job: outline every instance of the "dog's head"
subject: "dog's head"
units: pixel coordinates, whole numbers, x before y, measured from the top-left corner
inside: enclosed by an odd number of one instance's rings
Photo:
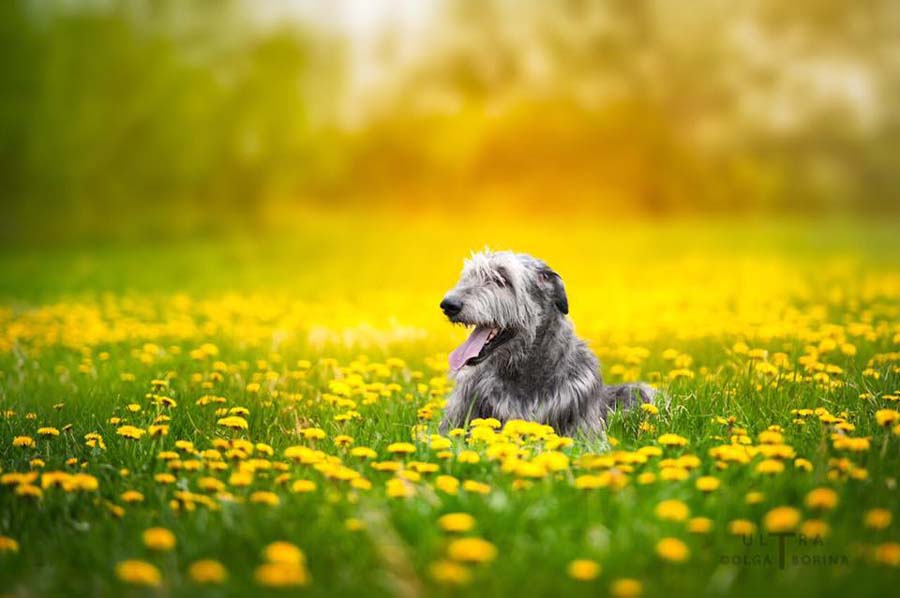
[[[440,306],[450,321],[473,328],[472,333],[465,343],[450,355],[450,366],[456,371],[466,365],[475,365],[485,360],[515,338],[519,337],[532,338],[540,324],[548,319],[558,319],[568,313],[568,302],[564,286],[559,275],[542,261],[528,255],[504,251],[498,253],[487,250],[473,255],[466,261],[458,284],[445,295]]]

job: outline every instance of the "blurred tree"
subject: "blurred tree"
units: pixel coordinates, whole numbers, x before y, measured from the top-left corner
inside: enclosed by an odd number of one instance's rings
[[[900,165],[887,148],[897,144],[900,6],[889,0],[868,0],[857,6],[801,2],[788,5],[770,0],[737,5],[719,0],[700,0],[690,5],[653,0],[631,0],[542,2],[535,0],[463,0],[446,3],[440,28],[381,115],[379,134],[369,137],[365,156],[378,155],[380,180],[397,178],[390,164],[408,164],[403,156],[418,155],[420,173],[441,172],[461,187],[496,182],[517,197],[553,193],[555,203],[566,199],[608,210],[610,204],[626,204],[642,212],[754,210],[900,209]],[[454,128],[472,131],[458,147],[465,160],[431,150]],[[408,137],[402,132],[414,122],[428,122],[426,138]],[[458,167],[444,172],[432,160],[444,160]]]
[[[410,58],[391,62],[403,44],[401,27],[382,30],[383,57],[359,48],[373,10],[335,0],[356,25],[345,29],[331,5],[305,15],[277,13],[287,5],[236,0],[110,0],[106,1],[10,0],[0,6],[0,238],[49,240],[88,235],[128,237],[265,225],[282,206],[339,201],[418,203],[484,197],[497,208],[526,205],[535,210],[631,211],[661,215],[690,212],[900,212],[900,4],[891,0],[864,0],[853,5],[815,2],[697,0],[689,6],[660,0],[443,0],[428,25],[413,37]],[[350,85],[378,67],[386,74],[367,94]],[[349,125],[341,110],[348,105],[355,116]]]
[[[73,232],[127,237],[138,232],[164,234],[210,226],[255,224],[269,194],[295,192],[300,182],[315,178],[307,171],[316,127],[309,117],[310,87],[326,85],[339,74],[333,55],[327,59],[328,69],[317,71],[311,52],[312,36],[294,27],[262,31],[248,25],[245,6],[238,2],[177,2],[123,1],[79,6],[66,3],[18,1],[2,3],[0,54],[4,60],[0,134],[4,226],[0,233],[7,237],[65,238]]]

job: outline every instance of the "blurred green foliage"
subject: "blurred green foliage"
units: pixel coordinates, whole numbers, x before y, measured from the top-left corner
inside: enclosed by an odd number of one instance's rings
[[[321,94],[330,83],[325,77],[340,69],[319,67],[312,81],[313,45],[321,43],[311,32],[282,28],[260,35],[241,33],[242,7],[233,2],[198,3],[192,8],[177,2],[115,2],[83,7],[13,1],[0,5],[0,56],[5,81],[0,96],[0,184],[4,200],[3,236],[61,238],[70,234],[118,229],[119,234],[188,232],[200,226],[252,220],[269,192],[294,192],[300,183],[312,182],[327,170],[306,110],[311,87]]]
[[[0,4],[0,239],[46,241],[88,236],[132,238],[268,225],[288,208],[345,205],[351,208],[437,206],[457,199],[502,210],[628,212],[659,215],[714,212],[897,213],[900,209],[900,73],[895,58],[900,50],[900,5],[889,0],[867,0],[849,5],[805,0],[789,4],[762,0],[737,6],[716,0],[699,0],[688,9],[677,3],[630,0],[549,2],[490,0],[426,3],[432,15],[412,54],[398,59],[404,32],[389,26],[377,32],[378,44],[350,53],[358,40],[325,13],[267,18],[273,2],[120,0],[75,2],[12,0]],[[384,76],[365,89],[353,85],[360,71],[375,65]],[[349,1],[336,3],[352,13],[363,5]]]

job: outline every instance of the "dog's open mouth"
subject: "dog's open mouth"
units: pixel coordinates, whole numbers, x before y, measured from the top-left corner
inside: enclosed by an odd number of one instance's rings
[[[510,340],[515,334],[513,330],[489,326],[477,325],[466,341],[450,354],[449,360],[450,366],[453,370],[458,370],[467,365],[474,365],[481,362],[485,359],[500,346]]]

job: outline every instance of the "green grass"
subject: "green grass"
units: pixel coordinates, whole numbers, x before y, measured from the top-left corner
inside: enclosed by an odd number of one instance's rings
[[[464,247],[477,247],[487,234],[483,228],[459,238],[442,228],[426,239],[417,229],[385,236],[385,227],[335,224],[290,238],[196,242],[165,247],[83,247],[66,250],[6,250],[0,258],[3,337],[16,339],[0,353],[0,408],[15,413],[0,420],[0,465],[4,473],[29,471],[31,458],[45,460],[44,470],[84,471],[98,478],[99,490],[88,494],[46,488],[40,502],[17,497],[11,484],[0,488],[0,533],[19,541],[20,552],[0,554],[0,587],[14,595],[143,594],[115,579],[115,563],[128,558],[146,559],[162,570],[162,592],[179,596],[289,593],[258,586],[252,577],[266,543],[288,539],[305,551],[311,582],[301,593],[312,595],[405,595],[471,593],[495,596],[608,595],[613,580],[630,577],[642,582],[645,595],[888,595],[896,584],[898,568],[875,562],[873,550],[900,537],[897,478],[900,467],[900,437],[875,422],[877,409],[896,409],[900,385],[897,335],[900,331],[896,261],[900,246],[888,227],[783,227],[746,232],[739,225],[713,232],[688,226],[667,230],[626,229],[599,242],[595,224],[550,234],[539,227],[506,235],[497,245],[540,239],[534,252],[571,264],[596,258],[613,279],[636,272],[647,255],[657,256],[654,279],[681,292],[694,281],[662,278],[684,256],[706,255],[711,267],[704,275],[729,277],[728,259],[778,259],[813,288],[832,292],[836,281],[846,281],[839,298],[771,290],[769,300],[800,313],[786,329],[764,332],[783,315],[774,310],[766,322],[755,322],[741,306],[723,306],[716,319],[733,312],[735,325],[714,336],[671,335],[663,322],[654,337],[626,340],[647,350],[648,357],[629,364],[618,336],[597,325],[608,311],[601,301],[578,305],[579,296],[600,297],[604,289],[587,266],[572,275],[573,317],[595,344],[610,382],[635,374],[668,388],[658,416],[637,412],[614,415],[608,434],[621,444],[612,450],[636,450],[668,431],[689,439],[687,448],[665,449],[663,457],[696,454],[702,463],[686,480],[637,484],[639,473],[660,471],[658,456],[636,467],[624,489],[577,490],[578,455],[611,450],[606,444],[578,442],[566,449],[571,467],[515,490],[516,477],[484,457],[477,465],[442,459],[422,442],[411,459],[439,463],[439,473],[424,474],[412,499],[393,499],[384,494],[390,472],[379,472],[333,445],[335,435],[348,434],[386,460],[388,443],[411,440],[411,427],[424,422],[436,433],[437,420],[420,421],[416,411],[437,397],[419,386],[445,377],[440,355],[453,345],[435,309],[440,290],[452,284]],[[316,480],[316,492],[296,495],[274,481],[278,472],[258,471],[250,488],[228,488],[240,500],[255,490],[273,490],[282,502],[276,507],[228,501],[184,513],[169,506],[176,490],[197,491],[197,478],[210,475],[227,481],[230,472],[178,472],[175,486],[156,484],[153,475],[167,470],[156,454],[183,438],[206,450],[216,438],[242,437],[272,445],[276,462],[289,445],[308,444],[297,431],[316,425],[328,435],[316,445],[371,480],[372,490],[354,490],[305,465],[290,464],[290,479]],[[786,460],[784,473],[768,476],[754,471],[761,458],[719,471],[708,450],[729,442],[728,427],[714,420],[731,415],[753,440],[772,424],[784,428],[784,442],[814,466],[807,474]],[[459,589],[434,582],[428,566],[444,556],[448,538],[435,521],[448,512],[470,512],[478,523],[472,532],[497,546],[496,561],[471,567],[472,583]],[[836,489],[840,504],[822,516],[832,532],[818,544],[786,540],[786,567],[778,568],[778,541],[762,530],[764,515],[775,506],[792,505],[812,519],[803,497],[820,485]],[[794,370],[806,375],[800,357],[831,335],[855,345],[855,356],[828,350],[818,360],[840,368],[831,387],[814,380],[776,380],[754,372],[752,359],[732,349],[739,340],[773,355],[783,351]],[[336,341],[317,343],[306,333],[322,318],[353,308],[338,318],[349,326],[391,318],[423,327],[423,335],[349,346]],[[365,382],[396,383],[400,389],[368,406],[354,393],[360,419],[340,424],[333,416],[348,410],[323,401],[331,380],[358,370]],[[792,409],[822,407],[855,425],[849,436],[871,438],[870,450],[848,454],[833,447],[832,428],[814,416],[798,427]],[[653,511],[662,499],[683,499],[693,515],[714,520],[709,535],[690,535],[682,523],[660,521]],[[232,432],[216,425],[215,406],[194,404],[206,393],[250,409],[248,432]],[[187,577],[187,565],[200,558],[218,559],[229,569],[229,581],[220,587],[200,588]],[[145,429],[160,412],[171,417],[168,437],[132,441],[117,436],[113,415]],[[437,474],[488,483],[492,492],[448,495],[432,487]],[[140,533],[153,525],[169,528],[177,538],[176,550],[158,555],[142,545]],[[662,537],[681,538],[691,550],[687,563],[665,563],[654,552]],[[603,571],[594,582],[569,580],[565,567],[574,558],[596,559]],[[866,479],[829,480],[830,460],[845,457],[868,472]],[[210,310],[201,304],[229,292],[262,293],[247,306]],[[135,324],[124,337],[97,331],[81,309],[96,309],[105,323],[127,320]],[[152,380],[168,378],[177,407],[165,411],[148,399]],[[864,512],[877,507],[892,509],[895,520],[883,531],[863,527]],[[663,355],[670,347],[691,358],[692,378],[668,379],[675,365]],[[746,541],[727,532],[728,521],[740,518],[755,522],[762,533]],[[700,475],[716,475],[723,485],[707,496],[694,488]],[[629,267],[617,266],[616,243],[625,237],[642,241],[626,251]],[[405,360],[385,377],[367,366],[390,357]],[[849,255],[856,266],[834,273],[818,266]],[[204,343],[215,343],[220,354],[200,361],[189,354]],[[53,440],[37,437],[38,426],[72,427]],[[124,505],[119,495],[128,488],[144,493],[142,504]],[[203,389],[217,360],[228,366],[222,379]],[[87,432],[102,433],[106,450],[84,446]],[[36,449],[13,447],[14,436],[34,436]],[[304,358],[313,364],[305,379],[292,375]],[[302,331],[279,343],[287,321]],[[349,532],[346,519],[361,519],[366,529]],[[751,490],[765,494],[761,504],[745,503]],[[337,359],[341,374],[319,361],[322,357]],[[703,310],[690,304],[673,306],[674,313]],[[122,518],[110,512],[108,501],[125,507]],[[183,291],[192,303],[175,304],[172,296]],[[867,335],[853,332],[859,322],[871,324]],[[247,383],[259,379],[264,388],[248,393]],[[124,411],[129,402],[143,406],[137,415]],[[165,328],[187,317],[193,327]],[[861,287],[866,276],[880,282],[871,289]],[[282,293],[301,304],[279,305]],[[623,364],[626,374],[611,374],[613,364]],[[465,439],[454,439],[454,453],[464,448]],[[427,302],[414,312],[397,307]],[[419,253],[400,253],[418,242]]]

